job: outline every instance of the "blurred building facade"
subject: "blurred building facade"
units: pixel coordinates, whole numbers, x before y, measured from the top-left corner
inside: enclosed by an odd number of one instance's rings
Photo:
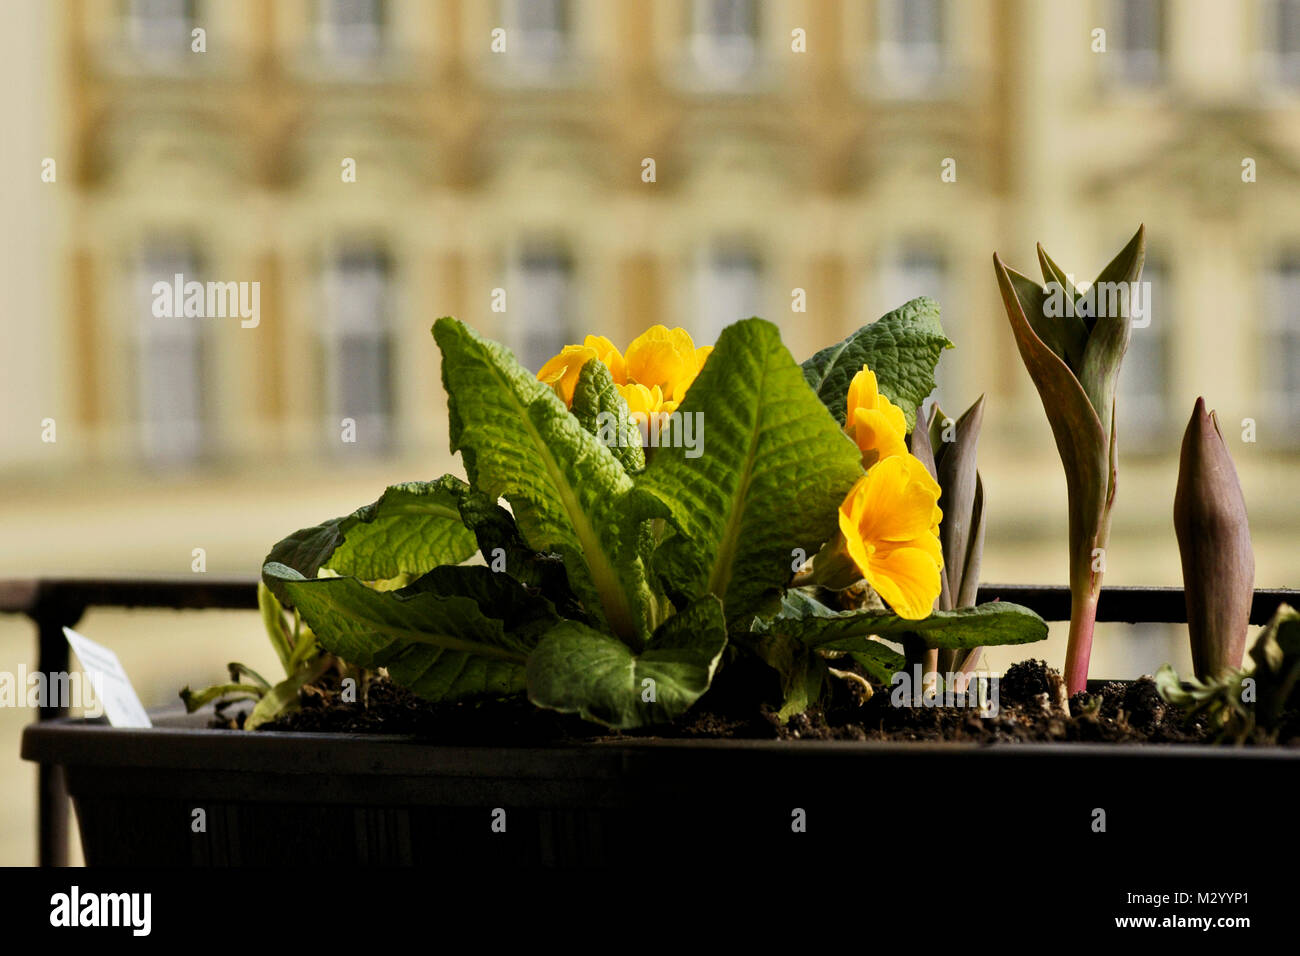
[[[0,575],[252,573],[278,538],[376,498],[385,484],[453,471],[431,322],[451,313],[511,345],[531,367],[590,330],[624,343],[653,322],[684,326],[707,342],[727,323],[756,313],[777,322],[797,359],[922,293],[938,299],[955,348],[941,360],[939,397],[951,413],[988,394],[980,459],[988,501],[985,581],[1066,582],[1065,484],[1039,400],[1013,346],[990,265],[993,251],[1033,275],[1036,240],[1086,282],[1144,221],[1152,322],[1136,330],[1121,378],[1119,484],[1106,584],[1180,584],[1171,512],[1180,436],[1197,394],[1217,409],[1251,509],[1259,586],[1294,586],[1300,578],[1295,470],[1300,461],[1300,0],[258,0],[8,0],[0,5],[0,201]],[[275,667],[255,615],[92,613],[81,628],[118,652],[148,706],[173,703],[179,686],[217,679],[229,659]],[[0,862],[32,860],[34,769],[15,757],[25,711],[1,712]],[[1099,626],[1092,673],[1119,678],[1190,663],[1184,628]],[[153,285],[178,275],[199,283],[259,283],[259,319],[155,317]],[[0,670],[35,667],[29,622],[0,618]],[[1031,653],[1060,665],[1064,627]],[[1025,656],[1015,647],[989,653],[994,669]]]
[[[1179,583],[1170,517],[1179,435],[1198,393],[1218,408],[1252,506],[1262,585],[1295,584],[1300,568],[1289,542],[1300,526],[1291,483],[1300,434],[1300,0],[862,0],[281,0],[67,0],[8,12],[25,57],[0,69],[34,99],[5,160],[21,228],[9,237],[11,302],[0,479],[24,509],[57,508],[59,489],[87,482],[115,490],[104,509],[147,511],[158,490],[200,484],[210,506],[275,516],[304,494],[297,477],[375,476],[348,506],[376,496],[384,480],[429,476],[449,468],[443,398],[429,325],[448,313],[511,345],[531,368],[590,330],[624,343],[652,322],[684,326],[707,342],[727,323],[756,313],[774,320],[798,359],[920,293],[939,299],[954,349],[940,365],[940,401],[952,413],[989,394],[981,458],[992,509],[985,578],[1064,581],[1064,483],[1038,399],[1014,351],[992,274],[991,252],[1033,274],[1035,240],[1089,280],[1139,224],[1147,223],[1153,321],[1134,333],[1120,395],[1122,476],[1110,571],[1115,583]],[[187,280],[260,284],[260,320],[155,317],[152,286],[179,273]],[[227,516],[226,568],[248,570],[285,527]],[[23,571],[23,543],[58,533],[29,522],[3,570]],[[114,540],[80,541],[80,561],[112,564]],[[150,569],[148,542],[135,541],[133,570]],[[46,417],[58,422],[58,443],[41,441]],[[43,159],[56,160],[57,181],[41,182]]]

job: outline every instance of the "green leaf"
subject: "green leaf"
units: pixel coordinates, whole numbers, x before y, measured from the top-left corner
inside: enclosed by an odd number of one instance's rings
[[[778,614],[781,618],[800,619],[807,617],[834,617],[838,612],[818,599],[805,588],[792,588],[783,593]],[[766,630],[765,622],[761,619],[755,621],[751,629],[757,631]]]
[[[237,683],[216,684],[195,693],[187,686],[180,691],[179,695],[188,713],[193,713],[211,701],[226,697],[259,699],[266,691],[254,685]]]
[[[481,566],[445,566],[436,568],[407,587],[393,591],[376,591],[354,578],[303,579],[294,569],[271,563],[262,569],[265,580],[309,623],[321,646],[353,665],[365,668],[387,667],[393,680],[429,700],[447,700],[479,695],[519,693],[524,687],[524,663],[540,637],[560,620],[547,600],[532,595],[510,577]]]
[[[859,452],[813,393],[771,322],[751,318],[728,327],[680,407],[681,416],[700,415],[702,453],[689,458],[680,447],[660,447],[636,482],[637,494],[649,515],[669,518],[677,533],[663,540],[655,557],[655,566],[673,592],[691,601],[710,593],[723,599],[728,621],[743,627],[777,597],[791,575],[792,554],[796,547],[811,555],[835,531],[838,506],[861,473]]]
[[[293,654],[293,648],[290,635],[285,622],[284,610],[264,582],[259,581],[257,597],[260,615],[269,639],[286,673],[291,671],[289,662]]]
[[[277,684],[263,695],[245,720],[244,729],[250,731],[290,710],[296,709],[299,703],[299,694],[302,688],[321,677],[333,663],[331,658],[323,655],[299,667],[294,674]]]
[[[894,674],[906,668],[906,660],[904,656],[881,642],[868,640],[860,643],[855,651],[851,652],[849,656],[867,671],[870,676],[882,684],[888,686],[892,683]]]
[[[783,672],[783,704],[776,716],[778,720],[783,722],[805,711],[813,704],[821,699],[827,686],[829,674],[827,661],[820,655],[804,647],[795,654],[788,669]]]
[[[1048,632],[1046,623],[1032,610],[1014,603],[995,601],[973,607],[947,611],[933,611],[930,616],[920,621],[904,619],[888,612],[861,610],[837,612],[829,616],[813,616],[797,618],[779,616],[766,623],[766,629],[798,639],[813,648],[863,653],[870,635],[898,641],[910,633],[919,636],[928,648],[951,649],[970,649],[975,647],[1029,643],[1045,639]]]
[[[1104,432],[1112,435],[1113,411],[1117,383],[1122,361],[1131,337],[1131,308],[1127,294],[1119,298],[1120,309],[1106,309],[1106,313],[1095,318],[1078,372],[1079,381],[1097,412]],[[1145,257],[1144,227],[1140,226],[1128,244],[1099,274],[1091,289],[1100,297],[1100,292],[1108,283],[1123,283],[1127,286],[1140,280]],[[1099,300],[1095,307],[1099,313],[1101,308]]]
[[[471,484],[490,499],[507,498],[524,538],[535,551],[555,552],[563,558],[571,586],[590,614],[624,641],[639,647],[653,629],[657,604],[646,574],[643,528],[623,515],[624,500],[633,481],[609,449],[587,432],[550,387],[538,381],[502,346],[485,340],[457,320],[443,317],[432,330],[443,355],[442,372],[449,403],[451,449],[461,452]]]
[[[1063,465],[1067,483],[1069,519],[1071,586],[1076,593],[1091,587],[1092,550],[1105,545],[1112,472],[1111,435],[1103,429],[1102,422],[1075,374],[1055,352],[1036,333],[1030,322],[1026,308],[1017,296],[1012,273],[995,253],[994,264],[1005,308],[1023,361],[1040,395]]]
[[[721,604],[710,595],[670,618],[656,631],[646,650],[636,655],[623,643],[577,622],[565,621],[546,634],[527,662],[528,696],[536,706],[578,715],[616,730],[665,723],[682,715],[708,689],[727,640]]]
[[[630,420],[628,407],[605,365],[593,359],[583,366],[575,387],[572,410],[582,427],[602,441],[631,475],[644,469],[646,460],[639,428]]]
[[[1282,603],[1266,626],[1258,635],[1249,652],[1255,667],[1253,674],[1257,684],[1257,711],[1260,724],[1267,728],[1273,728],[1287,709],[1296,708],[1299,702],[1293,700],[1300,691],[1300,614],[1288,604]]]
[[[459,497],[467,486],[460,479],[447,475],[435,481],[402,483],[389,487],[378,500],[343,518],[334,519],[286,537],[273,548],[263,564],[284,564],[308,578],[315,578],[322,567],[367,581],[387,581],[405,575],[416,577],[441,564],[456,564],[470,557],[478,548],[473,535],[463,524],[458,507]]]
[[[953,423],[953,433],[945,440],[946,422],[951,421],[937,404],[932,405],[930,435],[922,437],[919,430],[913,434],[914,452],[925,461],[923,445],[932,450],[933,474],[940,486],[943,515],[940,532],[944,562],[944,577],[940,608],[971,606],[976,600],[984,539],[983,489],[976,462],[978,441],[982,423],[984,400],[982,396]]]
[[[827,664],[822,656],[799,640],[777,632],[768,632],[750,636],[737,635],[737,643],[742,642],[779,675],[783,704],[777,714],[779,720],[784,721],[803,711],[820,698],[828,676]]]
[[[1039,244],[1038,253],[1045,283],[1055,283],[1060,289],[1051,291],[1013,270],[1008,270],[1017,294],[1027,318],[1040,338],[1073,370],[1081,367],[1091,327],[1089,318],[1080,315],[1078,310],[1068,303],[1077,304],[1082,297],[1069,278]],[[1049,309],[1046,302],[1053,297],[1053,308]]]
[[[261,675],[251,668],[238,662],[232,662],[227,666],[232,681],[239,683],[245,677],[255,685],[264,691],[270,689],[272,685]]]
[[[841,342],[820,351],[803,363],[802,368],[807,381],[841,426],[845,423],[849,384],[865,364],[875,373],[880,391],[903,410],[909,433],[915,425],[917,408],[935,388],[934,371],[942,351],[953,346],[942,331],[937,302],[922,296],[912,300],[874,322],[864,326]]]
[[[485,561],[492,570],[506,573],[527,588],[535,589],[553,603],[562,616],[585,620],[585,612],[570,587],[563,560],[559,555],[536,552],[524,542],[512,514],[485,495],[471,489],[466,492],[460,502],[461,515],[466,525],[474,533]],[[504,558],[504,569],[499,563]]]

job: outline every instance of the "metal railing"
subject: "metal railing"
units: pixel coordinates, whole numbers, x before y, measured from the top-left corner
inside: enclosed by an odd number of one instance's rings
[[[228,578],[172,579],[52,578],[0,580],[0,613],[24,614],[34,622],[37,634],[39,670],[43,673],[63,672],[69,669],[69,649],[62,628],[76,626],[89,607],[165,609],[218,609],[257,610],[255,575]],[[1186,612],[1182,587],[1104,587],[1101,594],[1096,619],[1101,622],[1154,623],[1186,623]],[[45,866],[66,864],[68,847],[68,813],[67,796],[58,766],[39,766],[39,862]],[[1069,620],[1071,595],[1064,585],[986,585],[979,588],[978,601],[1006,600],[1029,607],[1048,621]],[[1281,602],[1300,605],[1300,589],[1257,589],[1251,607],[1251,624],[1265,624]],[[39,710],[39,721],[64,715],[57,701],[45,700]]]

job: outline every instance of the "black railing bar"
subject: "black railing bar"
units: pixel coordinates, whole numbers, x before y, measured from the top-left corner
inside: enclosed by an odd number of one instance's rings
[[[198,579],[186,578],[49,578],[0,580],[0,612],[46,616],[41,609],[67,608],[81,610],[92,606],[173,609],[256,609],[256,575]],[[1111,586],[1102,589],[1097,616],[1097,621],[1141,623],[1186,623],[1186,611],[1182,587]],[[983,584],[977,592],[980,603],[999,599],[1025,605],[1050,621],[1067,621],[1070,616],[1070,591],[1064,585]],[[1252,604],[1251,623],[1265,624],[1281,602],[1300,606],[1300,589],[1256,589]]]
[[[1102,622],[1148,623],[1186,623],[1187,617],[1183,587],[1112,586],[1102,588],[1098,604],[1096,620]],[[1018,603],[1030,608],[1048,621],[1068,621],[1070,617],[1070,593],[1068,587],[1061,585],[1010,585],[984,584],[979,588],[977,601],[981,603],[998,599]],[[1249,623],[1260,625],[1267,623],[1282,602],[1300,608],[1300,589],[1255,589]]]
[[[127,607],[185,609],[257,609],[256,589],[257,575],[226,577],[208,577],[198,580],[186,577],[168,578],[42,578],[31,580],[0,580],[0,612],[32,614],[40,606]]]

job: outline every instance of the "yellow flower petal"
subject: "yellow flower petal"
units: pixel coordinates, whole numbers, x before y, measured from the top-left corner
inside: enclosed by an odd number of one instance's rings
[[[940,569],[930,554],[922,548],[901,547],[876,556],[865,576],[868,582],[888,605],[902,618],[918,621],[928,616],[941,589]]]
[[[869,468],[879,460],[906,453],[906,421],[903,412],[879,391],[876,375],[865,364],[851,381],[848,394],[845,430],[861,450],[864,467]]]
[[[689,334],[682,328],[669,329],[662,325],[655,325],[639,336],[629,345],[625,355],[627,381],[641,384],[648,387],[659,386],[668,399],[679,403],[698,372],[700,364],[696,354],[696,348]]]
[[[630,414],[638,414],[648,415],[658,410],[662,403],[662,392],[656,385],[653,389],[637,383],[617,386],[627,405]]]
[[[846,430],[858,446],[862,454],[864,467],[868,468],[881,459],[908,453],[905,438],[905,423],[900,410],[895,407],[891,410],[898,413],[898,422],[886,410],[860,407],[853,414],[853,419],[846,424]]]
[[[923,464],[909,453],[882,458],[857,482],[841,504],[838,519],[844,546],[865,579],[902,618],[919,619],[927,616],[940,591],[940,571],[943,565],[942,548],[938,535],[940,489]]]
[[[584,345],[566,345],[560,353],[544,364],[537,374],[538,380],[552,386],[568,407],[572,407],[573,396],[578,378],[584,365],[589,361],[598,357],[596,350]]]
[[[595,351],[597,357],[608,369],[614,382],[619,385],[627,382],[626,364],[623,356],[608,338],[603,336],[587,335],[582,345]]]

